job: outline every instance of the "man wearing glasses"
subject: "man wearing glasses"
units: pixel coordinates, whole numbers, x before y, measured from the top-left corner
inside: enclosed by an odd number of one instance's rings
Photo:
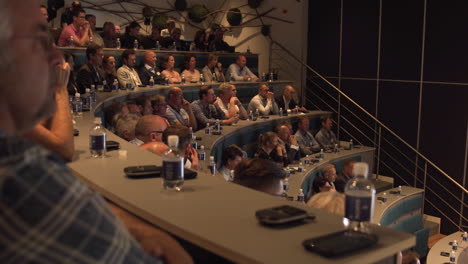
[[[58,42],[59,46],[69,46],[80,47],[87,46],[89,41],[92,34],[90,28],[89,22],[85,20],[85,10],[78,8],[72,10],[73,19],[73,23],[65,27],[61,33]],[[69,42],[73,36],[73,43]]]
[[[91,84],[98,85],[103,85],[105,80],[104,77],[104,73],[101,67],[104,55],[102,47],[96,44],[91,44],[86,48],[87,63],[82,66],[78,71],[76,81],[78,85],[79,93],[83,94],[86,88],[91,88]]]
[[[168,127],[167,122],[164,118],[156,115],[148,115],[141,117],[136,125],[135,130],[135,140],[130,141],[130,143],[140,146],[150,142],[162,142],[162,137],[164,130]]]

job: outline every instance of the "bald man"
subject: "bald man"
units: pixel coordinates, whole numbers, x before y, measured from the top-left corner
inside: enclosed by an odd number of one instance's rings
[[[162,136],[164,131],[167,127],[167,123],[165,119],[159,116],[155,115],[147,115],[140,118],[140,119],[136,125],[135,130],[135,139],[129,142],[131,143],[140,146],[150,142],[162,142]]]
[[[146,51],[144,55],[144,63],[138,70],[138,74],[142,84],[144,85],[148,85],[149,83],[150,78],[152,75],[155,80],[156,78],[156,71],[157,73],[156,66],[156,62],[157,60],[156,53],[152,51]]]
[[[296,96],[296,92],[294,87],[290,85],[286,85],[283,90],[283,93],[281,97],[279,97],[275,98],[276,104],[277,102],[278,108],[283,108],[283,111],[292,110],[292,111],[297,110],[303,112],[307,112],[307,109],[298,105],[295,100]]]

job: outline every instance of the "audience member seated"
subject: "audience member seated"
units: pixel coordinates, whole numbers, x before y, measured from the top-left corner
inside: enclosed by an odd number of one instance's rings
[[[105,22],[103,25],[103,31],[101,34],[102,39],[103,39],[105,49],[106,48],[117,48],[117,39],[118,37],[116,32],[115,25],[111,22]]]
[[[136,125],[138,122],[140,118],[139,116],[133,114],[130,114],[126,115],[121,115],[116,119],[115,132],[116,135],[128,141],[131,141],[135,139],[135,131]]]
[[[162,142],[162,136],[164,131],[167,127],[167,124],[164,119],[159,116],[155,115],[148,115],[141,117],[136,125],[135,130],[135,139],[129,142],[145,149],[151,145],[144,146],[144,144],[151,142]]]
[[[302,156],[309,155],[320,151],[320,145],[309,130],[310,126],[310,122],[309,118],[305,117],[301,117],[299,120],[298,125],[298,129],[296,133],[295,132],[295,136],[299,145]]]
[[[112,86],[114,82],[117,78],[116,66],[115,61],[115,57],[111,55],[104,55],[104,57],[102,63],[102,69],[104,74],[104,78],[107,84],[108,88],[112,89]]]
[[[142,116],[141,108],[138,106],[134,100],[130,100],[126,102],[127,107],[130,114],[134,114],[138,116]]]
[[[64,52],[64,56],[65,62],[67,62],[69,65],[70,69],[70,73],[68,82],[67,86],[68,94],[72,96],[74,96],[78,91],[78,85],[76,82],[74,67],[75,67],[74,59],[74,55],[73,54],[68,52]]]
[[[342,171],[338,176],[335,182],[335,187],[338,192],[344,193],[344,189],[346,184],[349,180],[353,178],[353,170],[355,162],[355,161],[351,159],[348,159],[344,161],[344,165],[343,166]]]
[[[134,88],[135,88],[142,84],[137,72],[135,69],[136,61],[136,56],[135,51],[131,49],[128,49],[123,52],[121,57],[123,65],[117,70],[117,76],[120,86],[124,89],[126,89],[126,85],[129,84]]]
[[[191,107],[189,102],[183,98],[183,93],[181,88],[177,87],[170,87],[168,94],[168,106],[166,110],[166,116],[171,125],[181,125],[189,127],[192,127],[193,131],[197,131],[197,121]]]
[[[332,164],[328,164],[324,165],[321,171],[322,175],[322,177],[329,181],[329,182],[331,186],[331,190],[332,190],[336,191],[335,182],[337,177],[336,170],[335,166]]]
[[[240,101],[236,96],[236,89],[235,85],[228,83],[222,83],[218,88],[219,93],[219,97],[216,101],[216,103],[219,107],[225,114],[226,118],[230,118],[231,117],[236,116],[240,119],[244,120],[248,118],[247,112]]]
[[[135,39],[138,43],[139,48],[140,46],[140,39],[139,32],[141,28],[140,24],[135,21],[133,21],[127,26],[125,34],[122,36],[121,41],[121,48],[129,49],[133,49],[134,47]]]
[[[210,52],[219,51],[234,52],[235,48],[231,46],[226,42],[223,40],[224,36],[225,29],[221,28],[223,27],[218,27],[215,32],[214,34],[214,38],[210,41],[208,49]]]
[[[59,46],[71,46],[80,47],[87,46],[89,41],[89,37],[92,36],[92,32],[90,31],[90,27],[89,23],[85,19],[85,10],[78,8],[72,10],[73,18],[73,23],[65,27],[62,31],[59,38],[58,43]],[[73,39],[73,43],[70,43],[72,37]]]
[[[227,76],[228,76],[230,81],[257,81],[259,78],[253,73],[250,70],[246,65],[246,59],[245,55],[237,55],[236,62],[230,65],[227,72]]]
[[[180,74],[176,71],[174,70],[175,60],[173,56],[165,54],[161,59],[161,64],[162,70],[161,74],[166,78],[168,79],[169,83],[179,83],[181,82],[181,78]]]
[[[144,38],[142,44],[144,49],[160,49],[161,47],[161,42],[162,38],[160,34],[160,29],[157,27],[153,26],[152,29],[151,34]],[[159,45],[158,47],[158,43],[159,41]]]
[[[150,100],[151,100],[152,113],[153,115],[157,115],[163,118],[169,127],[170,124],[167,118],[166,119],[167,111],[167,104],[164,96],[160,95],[155,95],[153,96],[152,96]]]
[[[134,100],[136,104],[139,108],[142,116],[147,115],[152,115],[153,113],[153,109],[151,99],[144,95],[141,95],[134,99]]]
[[[183,51],[187,50],[186,46],[186,42],[182,40],[181,39],[182,32],[180,28],[176,28],[172,30],[171,35],[170,37],[163,37],[161,41],[161,46],[167,49],[182,51]]]
[[[190,51],[195,51],[204,52],[208,51],[208,48],[209,44],[207,41],[206,34],[205,30],[201,29],[202,30],[197,31],[194,37],[193,41],[190,46]]]
[[[115,31],[117,35],[120,35],[121,33],[121,26],[119,25],[115,25]]]
[[[220,109],[218,105],[213,103],[216,101],[216,96],[212,87],[210,86],[204,86],[200,88],[199,95],[199,99],[191,103],[192,110],[197,121],[197,128],[200,129],[205,128],[209,124],[213,125],[218,121],[224,125],[229,125],[238,121],[238,117],[234,116],[226,119],[224,112]]]
[[[93,85],[103,85],[105,80],[104,77],[104,73],[101,67],[104,55],[102,47],[95,44],[91,44],[86,48],[87,63],[81,66],[78,72],[77,77],[77,82],[79,91],[82,95],[84,93],[86,88],[90,88],[92,84]]]
[[[62,13],[60,21],[62,29],[69,25],[73,23],[73,10],[76,9],[82,9],[82,7],[80,1],[73,1],[69,8],[66,8],[64,12]]]
[[[129,114],[130,114],[129,110],[126,103],[122,102],[115,102],[110,105],[110,106],[106,108],[105,114],[106,126],[108,128],[112,131],[115,131],[116,123],[116,121],[120,118]]]
[[[315,135],[315,138],[322,148],[327,149],[333,148],[334,144],[338,144],[339,143],[334,133],[331,129],[333,125],[332,119],[330,116],[320,117],[321,123],[321,128],[319,132]]]
[[[307,197],[313,196],[314,195],[318,193],[325,192],[329,192],[333,190],[332,186],[329,180],[321,176],[317,176],[314,180],[312,186],[312,193],[307,195]]]
[[[206,66],[202,69],[202,73],[205,79],[205,82],[213,82],[214,79],[218,82],[225,82],[226,80],[222,69],[222,65],[218,60],[218,56],[214,54],[209,54],[208,57],[208,62]]]
[[[222,155],[222,166],[219,171],[226,181],[233,181],[234,177],[233,172],[238,164],[242,161],[244,154],[241,148],[236,145],[233,144],[224,149]]]
[[[148,85],[149,83],[150,78],[153,77],[153,82],[156,78],[156,62],[157,60],[156,53],[152,51],[146,51],[143,58],[144,62],[142,66],[138,69],[138,74],[141,81],[143,85]]]
[[[287,154],[288,162],[289,164],[294,162],[295,161],[300,159],[301,157],[298,143],[294,135],[292,135],[290,127],[286,124],[282,124],[284,125],[280,125],[276,128],[278,137],[279,137],[279,144],[283,146],[285,149]]]
[[[174,29],[176,28],[175,21],[173,19],[169,18],[166,22],[166,28],[162,29],[161,32],[161,37],[170,37],[173,30]]]
[[[164,131],[163,136],[163,140],[167,145],[167,139],[169,135],[177,135],[179,138],[179,149],[184,152],[184,160],[185,168],[198,169],[199,167],[198,152],[194,149],[190,143],[190,138],[191,134],[189,128],[185,126],[175,125],[174,126],[170,126]]]
[[[274,93],[269,91],[269,86],[264,83],[260,83],[258,91],[258,95],[254,96],[251,100],[248,106],[248,111],[254,113],[258,110],[261,115],[268,115],[277,114],[278,112],[278,107],[274,99]]]
[[[344,216],[345,212],[345,197],[343,194],[335,192],[322,192],[314,195],[307,203],[308,206],[326,211],[340,216]]]
[[[295,110],[303,112],[307,112],[308,111],[304,107],[300,107],[295,101],[294,99],[296,95],[296,92],[293,86],[289,85],[286,85],[283,90],[283,95],[280,97],[275,98],[275,100],[278,106],[278,108],[282,108],[285,113],[288,109],[293,111]]]
[[[59,85],[54,97],[55,97],[56,111],[52,117],[43,120],[34,126],[34,128],[25,134],[25,137],[56,153],[66,161],[71,161],[74,154],[74,141],[72,117],[70,111],[69,98],[66,83],[68,76],[64,76],[63,85]]]
[[[102,38],[100,34],[99,35],[96,29],[96,16],[92,14],[88,14],[85,16],[85,20],[89,22],[91,33],[92,31],[92,42],[102,47],[104,47],[104,43]],[[90,39],[91,41],[91,38]]]
[[[243,159],[236,167],[234,175],[235,175],[233,182],[249,188],[277,196],[283,196],[283,182],[286,178],[286,173],[278,164],[272,161],[255,158],[253,159]]]
[[[271,160],[279,164],[285,168],[288,164],[288,160],[286,151],[284,147],[279,143],[279,139],[276,133],[272,132],[267,132],[260,135],[258,141],[258,145],[256,153],[255,152],[254,157],[266,160]]]
[[[137,263],[160,263],[164,261],[176,263],[191,262],[190,257],[173,238],[113,205],[108,205],[98,192],[90,189],[74,176],[63,160],[49,150],[23,137],[24,133],[31,130],[39,121],[52,116],[57,106],[53,95],[59,90],[65,94],[70,67],[64,62],[62,53],[48,42],[44,42],[36,48],[31,48],[31,36],[39,36],[45,33],[46,24],[38,9],[39,0],[6,0],[0,2],[0,26],[8,25],[12,32],[17,32],[29,38],[16,37],[3,30],[0,37],[2,65],[0,69],[0,99],[2,107],[0,122],[0,155],[1,173],[0,228],[2,234],[2,252],[0,263],[25,263],[29,262],[42,263],[61,262],[114,263],[118,262]]]
[[[184,69],[181,74],[181,76],[185,76],[186,82],[191,83],[189,82],[195,83],[200,81],[200,73],[196,68],[196,58],[194,55],[190,54],[191,55],[185,55],[184,60]]]

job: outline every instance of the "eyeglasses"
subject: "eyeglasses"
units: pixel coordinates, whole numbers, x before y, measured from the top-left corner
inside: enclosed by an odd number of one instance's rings
[[[164,133],[164,131],[150,131],[148,134],[148,136],[153,133],[160,134]]]

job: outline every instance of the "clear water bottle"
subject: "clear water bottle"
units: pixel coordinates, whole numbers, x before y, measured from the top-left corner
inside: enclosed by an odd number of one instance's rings
[[[216,83],[217,81],[217,79],[216,72],[213,72],[212,77],[212,83]]]
[[[137,39],[135,39],[133,45],[133,49],[136,50],[138,49],[139,44]]]
[[[83,114],[83,104],[80,95],[80,93],[75,93],[75,95],[72,102],[72,106],[73,114],[76,116],[82,116]]]
[[[196,136],[191,134],[190,144],[193,149],[197,150],[198,146],[198,144],[196,140]]]
[[[254,121],[256,121],[260,116],[259,109],[257,108],[254,115]]]
[[[283,116],[283,108],[280,108],[279,111],[279,116]]]
[[[270,72],[269,75],[269,80],[270,82],[274,80],[274,76],[273,72]]]
[[[214,156],[210,156],[210,160],[208,165],[208,169],[209,169],[212,176],[214,176],[216,172],[216,164],[214,160]]]
[[[205,83],[204,77],[203,74],[200,74],[200,81],[202,85]]]
[[[160,50],[160,45],[159,41],[156,41],[156,47],[155,45],[156,50]]]
[[[189,127],[189,130],[190,138],[195,139],[196,139],[195,133],[193,132],[193,128],[191,127]]]
[[[113,86],[112,87],[113,91],[118,91],[119,89],[119,83],[116,77],[113,82]]]
[[[323,160],[325,156],[324,153],[323,149],[320,149],[319,158],[319,160]]]
[[[252,110],[250,110],[249,115],[249,119],[250,121],[254,121],[254,116]]]
[[[90,88],[86,88],[85,90],[85,94],[84,94],[81,96],[83,104],[83,109],[91,109],[92,101],[92,99],[90,93]]]
[[[176,51],[174,50],[176,50],[176,45],[175,41],[173,41],[172,46],[172,50]]]
[[[73,36],[70,36],[69,45],[70,47],[74,47],[75,45]]]
[[[89,142],[90,149],[91,155],[93,158],[97,158],[102,157],[105,155],[106,147],[106,131],[104,127],[102,126],[102,122],[100,117],[96,117],[93,122],[94,124],[92,128],[90,129],[89,134],[90,141]]]
[[[452,243],[452,251],[457,251],[458,249],[458,244],[457,240],[454,240]]]
[[[149,80],[149,81],[148,85],[152,88],[153,88],[155,84],[153,76],[151,76]]]
[[[283,189],[285,193],[289,190],[289,182],[288,178],[285,178],[283,181]]]
[[[215,126],[214,127],[216,131],[220,131],[221,129],[221,123],[219,119],[216,119]]]
[[[206,160],[206,154],[205,149],[203,145],[201,145],[199,150],[197,151],[198,153],[198,157],[199,161],[203,161]]]
[[[349,221],[349,229],[362,232],[370,233],[369,224],[372,220],[374,211],[375,199],[375,194],[376,192],[375,187],[371,181],[367,177],[369,168],[367,163],[359,162],[354,164],[353,172],[354,178],[348,181],[345,187],[345,216]]]
[[[302,187],[301,190],[300,188],[297,196],[297,201],[303,203],[304,203],[305,200],[304,195]]]
[[[449,256],[449,263],[451,264],[455,264],[456,262],[456,256],[455,251],[452,250]]]
[[[351,151],[354,147],[353,141],[354,140],[350,139],[349,144],[349,148]]]
[[[91,86],[90,91],[90,95],[92,99],[92,101],[94,104],[97,100],[97,94],[96,89],[94,84],[92,85]]]
[[[116,49],[121,49],[121,43],[120,38],[117,38],[116,43]]]
[[[126,82],[125,90],[132,90],[132,86],[133,87],[132,83],[128,82],[127,84]]]
[[[207,123],[205,130],[205,134],[211,135],[209,134],[211,134],[211,130],[210,123]]]
[[[183,84],[187,83],[186,82],[185,74],[181,74],[181,83]]]
[[[468,246],[468,233],[466,232],[465,231],[462,235],[462,242],[465,248]]]
[[[338,144],[336,144],[335,143],[334,148],[333,152],[335,153],[338,153],[339,151],[339,149]]]
[[[184,160],[183,151],[178,150],[179,139],[177,135],[169,135],[168,138],[168,142],[169,150],[164,154],[163,159],[162,166],[161,175],[163,179],[163,187],[168,190],[178,191],[182,191],[182,186],[184,182]]]

